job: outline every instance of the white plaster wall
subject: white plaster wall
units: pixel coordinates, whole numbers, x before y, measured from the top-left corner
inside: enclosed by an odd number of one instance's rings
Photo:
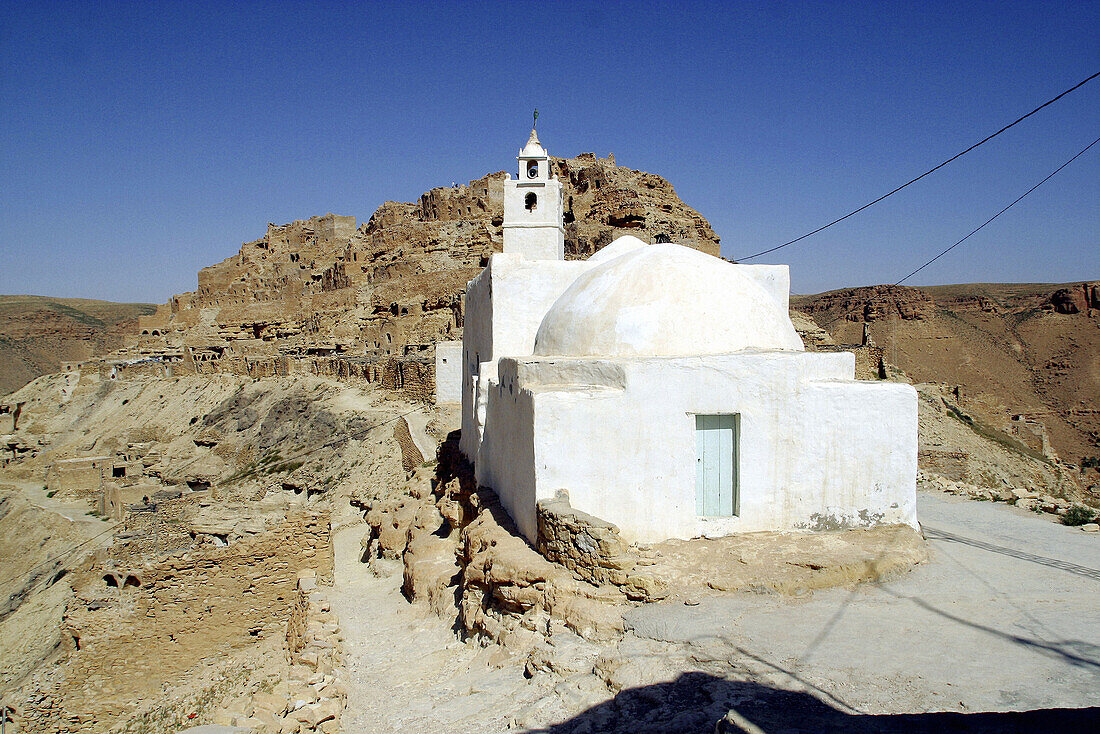
[[[537,535],[533,433],[534,419],[531,395],[514,389],[515,379],[510,379],[503,384],[493,379],[487,387],[489,397],[485,424],[486,428],[475,463],[475,478],[480,486],[508,488],[506,492],[497,492],[503,505],[523,535],[533,541]],[[504,361],[504,369],[514,374],[514,362]]]
[[[460,448],[468,459],[476,461],[484,422],[488,380],[496,377],[497,361],[500,357],[522,357],[532,354],[536,333],[546,313],[561,294],[589,266],[583,261],[530,260],[517,254],[497,253],[492,256],[488,265],[467,287],[464,323],[462,395],[463,415]]]
[[[435,343],[435,403],[460,403],[462,398],[463,368],[463,346],[461,341],[441,341]]]
[[[492,313],[491,260],[489,265],[469,283],[466,289],[462,356],[463,366],[461,402],[462,406],[462,425],[459,448],[469,461],[475,461],[481,433],[477,413],[477,406],[479,401],[481,376],[486,367],[496,364],[492,360]]]
[[[788,265],[757,265],[737,264],[736,267],[752,279],[774,298],[784,311],[789,310],[790,279]]]
[[[501,386],[490,405],[492,448],[479,457],[479,474],[495,489],[525,535],[534,541],[534,502],[565,488],[574,507],[619,525],[625,539],[645,542],[762,530],[823,529],[879,523],[905,523],[915,526],[916,394],[910,385],[851,381],[855,358],[849,353],[751,353],[680,359],[586,360],[505,360],[501,368]],[[740,413],[740,516],[710,520],[695,516],[695,414]],[[516,468],[501,468],[509,462],[527,462],[532,454],[535,477],[516,477]],[[595,376],[596,386],[569,385]],[[530,400],[521,412],[513,406]]]
[[[533,260],[564,260],[564,229],[562,225],[563,209],[561,182],[555,178],[548,180],[517,181],[509,179],[504,182],[503,252],[507,254],[519,254]],[[525,208],[525,199],[528,193],[533,193],[537,198],[537,207],[530,211]]]
[[[535,261],[514,255],[496,254],[491,259],[493,321],[492,326],[493,358],[525,356],[533,353],[536,333],[546,314],[561,295],[589,266],[585,261]]]
[[[559,261],[564,260],[564,230],[559,228],[516,224],[504,226],[504,253],[511,254],[519,254],[533,260],[544,261]]]

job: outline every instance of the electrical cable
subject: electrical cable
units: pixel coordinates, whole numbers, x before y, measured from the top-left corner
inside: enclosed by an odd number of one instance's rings
[[[870,202],[808,233],[784,243],[745,257],[736,258],[737,262],[749,260],[781,249],[805,239],[853,216],[924,178],[992,139],[1062,98],[1099,76],[1100,72],[1097,72],[1047,101],[988,136],[925,172]]]
[[[1100,141],[1100,136],[1048,175],[1016,199],[962,238],[895,283],[894,285],[899,285],[928,266],[946,254],[993,221],[1038,188]]]
[[[913,276],[958,246],[1038,188],[1044,183],[1049,180],[1100,141],[1098,137],[1069,159],[1011,203],[995,214],[965,236],[893,284],[900,285]],[[848,317],[848,313],[843,313],[817,326],[825,331],[833,324]]]

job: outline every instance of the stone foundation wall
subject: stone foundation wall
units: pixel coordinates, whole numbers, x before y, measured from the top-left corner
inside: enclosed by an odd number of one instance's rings
[[[410,429],[406,419],[402,417],[397,420],[394,431],[394,437],[400,449],[403,468],[407,471],[411,471],[424,463],[425,459],[412,437]]]
[[[619,529],[612,524],[570,507],[567,498],[552,499],[537,502],[538,550],[547,559],[564,566],[586,581],[597,584],[605,583],[624,584],[629,571],[635,566],[636,561],[619,535]]]
[[[970,475],[969,468],[970,455],[966,452],[929,449],[923,449],[918,452],[918,465],[921,470],[927,471],[953,481],[967,481]]]

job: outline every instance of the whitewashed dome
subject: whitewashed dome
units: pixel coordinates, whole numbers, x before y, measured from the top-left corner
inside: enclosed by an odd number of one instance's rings
[[[537,136],[536,130],[532,129],[529,139],[524,148],[520,150],[519,158],[536,158],[547,157],[547,153],[540,143]]]
[[[606,246],[602,248],[587,258],[587,262],[594,265],[598,264],[602,264],[629,252],[645,247],[646,243],[638,238],[631,235],[622,235]]]
[[[655,244],[627,251],[580,276],[556,301],[544,318],[537,333],[534,354],[542,356],[582,356],[605,357],[688,356],[721,354],[749,350],[800,350],[804,348],[784,308],[765,289],[736,265],[690,248],[673,244]]]

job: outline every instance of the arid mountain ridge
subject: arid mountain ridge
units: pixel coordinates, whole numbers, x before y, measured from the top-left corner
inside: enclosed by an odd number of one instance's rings
[[[180,349],[182,358],[218,361],[224,356],[343,355],[371,358],[419,352],[438,340],[460,338],[463,318],[462,294],[466,284],[502,246],[504,172],[497,172],[460,186],[434,188],[412,203],[386,202],[361,226],[353,218],[329,214],[280,226],[270,224],[263,238],[243,245],[239,253],[199,272],[197,291],[178,295],[141,322],[140,337],[130,354],[140,356]],[[585,154],[572,159],[553,158],[554,171],[564,185],[567,258],[584,258],[626,231],[651,241],[660,234],[717,256],[720,242],[706,219],[678,198],[671,184],[659,176],[615,165],[614,159]]]
[[[5,394],[18,388],[40,375],[59,371],[62,362],[78,362],[117,349],[135,332],[138,316],[153,314],[156,305],[139,303],[117,303],[97,300],[26,295],[0,295],[0,394]]]
[[[254,376],[288,373],[308,359],[312,373],[363,376],[394,388],[415,380],[423,396],[431,376],[430,347],[435,341],[462,338],[464,286],[502,245],[504,171],[457,186],[433,188],[414,202],[386,202],[362,225],[352,217],[328,214],[281,225],[270,224],[262,238],[243,244],[238,253],[199,272],[197,290],[177,295],[140,319],[123,348],[111,356],[117,362],[181,362],[175,372],[235,372]],[[1072,463],[1100,453],[1100,427],[1094,405],[1100,382],[1096,354],[1100,288],[1094,283],[1065,284],[968,284],[930,287],[866,286],[792,298],[792,306],[813,318],[835,344],[861,344],[865,334],[884,351],[883,357],[914,381],[949,383],[987,424],[1016,435],[1027,420],[1044,426],[1051,450]],[[653,241],[659,234],[717,255],[719,239],[705,218],[679,198],[671,184],[660,176],[616,165],[614,159],[584,154],[574,158],[554,158],[554,171],[564,183],[567,258],[585,258],[625,232]],[[127,323],[113,327],[112,336],[91,336],[92,322],[56,328],[84,347],[70,346],[63,353],[79,359],[117,347]],[[7,318],[4,339],[26,338],[28,324],[45,315]],[[3,370],[8,391],[35,375],[25,368]],[[38,374],[58,369],[59,360],[39,363]]]

